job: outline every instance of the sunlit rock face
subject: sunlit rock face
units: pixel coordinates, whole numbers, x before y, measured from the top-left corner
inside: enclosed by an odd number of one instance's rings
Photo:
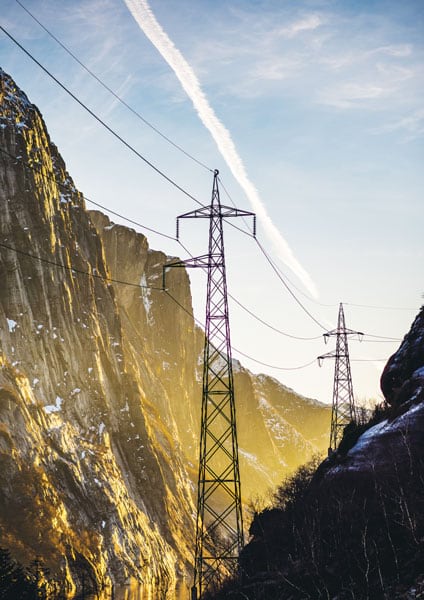
[[[203,333],[193,321],[189,280],[184,268],[169,271],[167,283],[177,303],[161,290],[162,265],[170,260],[163,253],[151,250],[144,236],[112,222],[99,212],[88,212],[57,150],[51,142],[40,113],[8,75],[0,70],[0,399],[0,545],[11,549],[14,556],[25,564],[38,556],[50,570],[53,578],[66,583],[69,593],[84,580],[124,582],[128,577],[172,583],[177,576],[186,573],[192,558],[201,390]],[[329,408],[297,395],[269,377],[252,375],[234,360],[243,496],[262,494],[284,474],[327,445]],[[123,285],[111,280],[127,281],[136,286]]]
[[[14,548],[16,556],[26,562],[38,554],[58,577],[66,577],[71,587],[80,572],[99,581],[111,576],[119,582],[134,574],[147,579],[174,579],[176,571],[183,571],[191,557],[192,495],[188,476],[170,428],[162,421],[148,377],[152,368],[141,351],[137,365],[130,344],[126,341],[115,288],[103,280],[109,276],[103,245],[54,145],[50,141],[39,112],[3,73],[1,79],[1,148],[16,158],[1,154],[1,226],[0,242],[20,252],[1,247],[1,274],[0,307],[2,367],[1,404],[1,504],[2,544]],[[146,240],[138,249],[141,265],[147,252]],[[33,260],[35,255],[49,262]]]

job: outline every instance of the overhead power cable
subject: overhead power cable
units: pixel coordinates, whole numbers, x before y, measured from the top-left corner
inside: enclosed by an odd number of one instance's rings
[[[380,340],[393,341],[393,342],[398,341],[403,341],[399,338],[398,338],[383,336],[365,333],[364,332],[364,336],[375,338]]]
[[[153,290],[166,293],[180,308],[192,318],[199,327],[203,328],[203,324],[199,320],[194,317],[193,313],[182,304],[167,290],[163,290],[162,287],[143,285],[138,283],[134,283],[105,276],[66,265],[58,261],[50,260],[28,252],[20,250],[4,243],[0,243],[1,247],[45,264],[58,267],[70,272],[94,278],[100,279],[106,283],[111,283],[133,287],[137,288]],[[248,355],[237,349],[236,347],[232,346],[232,349],[239,354],[257,363],[270,368],[281,370],[295,370],[302,369],[312,364],[315,360],[309,363],[295,367],[282,367],[266,363]]]
[[[413,311],[419,310],[415,307],[416,308],[410,307],[406,307],[384,306],[373,305],[363,304],[358,304],[346,302],[345,305],[354,307],[365,308],[375,309],[390,310],[395,310],[410,311],[415,310]]]
[[[114,283],[122,285],[153,290],[162,291],[162,288],[158,287],[139,284],[129,282],[112,278],[95,273],[79,269],[54,260],[46,259],[39,256],[16,248],[0,242],[0,247],[7,249],[21,255],[25,256],[43,263],[58,267],[71,272],[95,278],[100,279],[107,283]]]
[[[316,362],[316,359],[306,364],[294,367],[284,367],[273,365],[266,363],[248,355],[241,351],[231,344],[231,349],[235,352],[257,363],[270,368],[280,370],[297,370],[305,368]],[[182,304],[167,290],[165,290],[166,294],[185,312],[191,316],[192,316],[192,313],[186,309],[186,307]],[[203,326],[198,319],[194,318],[195,322],[199,327],[203,328]]]
[[[228,293],[228,296],[239,306],[256,320],[261,323],[268,328],[284,336],[292,339],[309,341],[314,340],[320,339],[322,336],[322,334],[312,337],[305,337],[293,335],[285,332],[281,330],[270,324],[258,316],[249,309],[233,296],[232,294]]]
[[[283,367],[269,364],[265,362],[260,361],[237,349],[232,346],[233,350],[244,357],[257,363],[272,369],[280,370],[285,371],[294,371],[303,369],[317,362],[315,357],[312,361],[305,364],[299,366],[293,367]]]
[[[282,277],[286,279],[293,288],[302,295],[308,300],[320,306],[327,307],[334,307],[340,305],[337,303],[324,303],[317,300],[311,297],[307,294],[301,289],[285,274],[284,274],[279,265],[274,262],[274,267],[278,270]],[[354,307],[389,310],[417,310],[417,308],[407,307],[382,306],[362,304],[358,304],[345,302],[342,304]],[[219,178],[220,183],[225,193],[233,205],[234,207],[235,205],[234,201],[221,179]],[[250,229],[250,233],[252,234],[250,227],[243,217],[243,220],[247,228]]]
[[[309,296],[302,291],[299,287],[295,285],[287,275],[283,273],[280,267],[273,261],[275,268],[284,279],[288,281],[293,288],[304,296],[308,299],[313,300]],[[221,179],[219,179],[221,185],[228,198],[230,199],[231,203],[235,206],[234,200],[233,199],[223,183]],[[321,303],[317,301],[317,304],[327,307],[333,307],[338,305],[336,304],[327,304]],[[252,235],[252,231],[244,218],[242,219],[249,230]]]
[[[380,362],[389,361],[387,360],[391,357],[386,357],[384,358],[366,359],[351,359],[351,361],[356,362]]]
[[[71,56],[71,58],[75,61],[93,78],[117,100],[140,120],[170,144],[200,166],[213,173],[213,170],[182,148],[181,146],[174,142],[146,119],[113,90],[98,76],[91,70],[64,44],[48,29],[44,25],[35,15],[18,0],[15,0],[38,25],[64,50]]]
[[[95,201],[80,193],[83,200],[105,211],[126,221],[127,222],[165,238],[169,239],[173,241],[178,241],[174,237],[142,224]],[[55,177],[54,174],[46,173],[40,169],[40,165],[36,163],[32,164],[32,165],[25,161],[24,165],[28,168],[39,173],[43,177],[50,181],[54,182],[58,187],[68,191],[73,191],[70,186],[58,181]],[[6,155],[10,158],[19,162],[21,158],[13,155],[0,147],[0,152]]]
[[[181,240],[150,227],[144,225],[95,201],[82,194],[81,196],[85,201],[109,213],[122,219],[131,224],[178,243],[189,256],[193,256],[188,249],[181,241]],[[288,338],[308,341],[320,338],[322,336],[306,337],[298,336],[287,333],[267,322],[252,311],[231,294],[228,294],[230,298],[252,317],[268,328]],[[25,166],[32,170],[36,171],[49,180],[54,182],[60,187],[68,191],[70,190],[70,186],[56,180],[53,174],[46,173],[40,170],[39,166],[36,162],[32,165],[26,162]],[[10,158],[16,161],[21,161],[19,157],[13,155],[0,147],[0,152],[6,155]]]
[[[252,231],[250,230],[251,235],[254,239],[261,251],[284,286],[289,292],[302,309],[319,327],[326,331],[328,329],[320,323],[306,308],[295,295],[286,282],[283,275],[280,270],[271,258],[269,257],[264,248],[257,238],[257,237],[253,235]],[[234,202],[231,196],[226,188],[219,178],[220,183],[223,187],[224,191],[234,206],[235,206]],[[296,339],[317,339],[321,336],[317,336],[316,338],[299,338],[296,336],[287,336],[290,337],[296,337]],[[246,226],[249,227],[247,223],[245,222]]]
[[[28,252],[24,251],[0,242],[0,247],[43,263],[61,268],[70,272],[99,279],[107,283],[113,283],[138,288],[164,292],[185,312],[192,318],[199,327],[203,328],[202,323],[194,317],[193,313],[182,304],[167,290],[161,287],[144,285],[138,283],[134,283],[109,277],[92,272],[82,270],[75,267],[66,265],[58,261],[50,260]],[[305,368],[313,364],[316,359],[304,364],[294,367],[282,367],[277,365],[273,365],[257,359],[243,352],[232,345],[232,349],[240,355],[264,366],[274,369],[286,371],[293,371]],[[373,362],[386,361],[388,358],[380,358],[376,359],[351,359],[357,362]]]
[[[358,340],[354,339],[350,341],[358,341],[362,343],[391,343],[403,341],[399,338],[391,338],[389,339],[381,339],[383,340],[377,339],[368,340],[366,339]],[[365,336],[368,334],[364,334]]]
[[[178,243],[188,255],[192,257],[192,255],[188,248],[179,239],[155,229],[142,224],[97,202],[78,192],[83,200],[103,210],[108,213],[118,217],[131,224],[170,240]],[[234,296],[232,294],[228,294],[231,299],[247,313],[253,318],[268,328],[286,337],[293,339],[308,341],[320,339],[322,335],[308,337],[298,336],[285,332],[269,323],[248,308]],[[30,164],[27,162],[23,162],[24,166],[38,173],[44,178],[53,182],[59,187],[67,191],[75,191],[75,188],[62,182],[57,181],[53,173],[47,173],[41,170],[39,163]],[[374,342],[388,343],[401,341],[400,338],[377,336],[372,335],[372,337],[382,338],[378,340],[362,340],[369,343]],[[17,162],[21,162],[21,157],[16,156],[1,147],[0,152]],[[115,283],[126,283],[129,285],[136,285],[116,280]],[[364,334],[364,336],[369,336],[372,334]]]
[[[145,157],[120,135],[113,129],[81,100],[62,83],[27,50],[0,24],[0,29],[38,66],[73,99],[100,124],[119,141],[133,153],[173,186],[195,202],[204,209],[204,206],[201,202],[157,167],[149,160]]]
[[[327,332],[328,328],[318,321],[312,314],[297,297],[286,282],[284,278],[279,271],[274,262],[269,256],[262,245],[256,237],[255,241],[259,248],[262,253],[281,282],[296,302],[302,309],[319,327]]]
[[[201,207],[206,208],[203,204],[191,194],[167,175],[139,152],[120,135],[113,129],[62,83],[27,50],[0,24],[0,29],[38,66],[70,96],[110,133],[139,158],[143,161],[173,186],[195,202]],[[243,230],[229,220],[229,225],[246,235],[251,236],[251,234]]]
[[[106,212],[118,217],[126,221],[131,224],[178,243],[189,256],[193,257],[190,251],[181,241],[181,240],[142,224],[95,201],[82,194],[83,200],[100,208]],[[270,329],[286,337],[302,340],[308,340],[319,339],[321,335],[313,337],[306,337],[296,336],[285,332],[267,322],[248,308],[234,296],[229,293],[229,297],[251,316],[259,322]],[[61,188],[67,191],[71,191],[71,187],[62,182],[58,182],[54,175],[40,170],[40,165],[36,163],[32,165],[25,161],[24,165],[28,168],[37,172],[45,178],[53,182]],[[0,152],[6,155],[10,158],[16,161],[21,161],[21,158],[13,155],[0,147]]]

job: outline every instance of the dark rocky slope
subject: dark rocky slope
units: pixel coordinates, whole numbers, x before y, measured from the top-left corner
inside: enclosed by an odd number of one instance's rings
[[[213,597],[219,599],[231,596],[234,600],[289,600],[318,599],[347,600],[410,599],[424,597],[424,309],[422,309],[398,350],[388,362],[380,380],[387,404],[376,412],[369,424],[348,427],[337,452],[320,465],[302,469],[282,485],[276,493],[274,506],[255,516],[250,531],[252,539],[241,555],[243,584],[228,583],[224,591]]]
[[[81,194],[77,191],[58,151],[50,139],[40,113],[8,75],[0,72],[0,545],[26,566],[38,556],[54,578],[71,593],[81,582],[123,582],[130,577],[172,584],[178,574],[184,574],[191,560],[198,429],[203,335],[192,318],[189,280],[183,268],[170,271],[168,283],[175,298],[189,310],[185,313],[165,294],[142,286],[160,286],[163,265],[168,259],[163,253],[151,250],[145,237],[128,228],[113,224],[103,214],[87,211]],[[269,377],[252,375],[235,360],[242,479],[245,501],[252,492],[263,494],[271,484],[326,445],[330,409],[300,396]],[[116,278],[142,285],[133,287],[110,282]]]

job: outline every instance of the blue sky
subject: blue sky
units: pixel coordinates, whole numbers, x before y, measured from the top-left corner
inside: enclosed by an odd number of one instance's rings
[[[314,0],[215,1],[151,0],[150,6],[157,20],[193,69],[212,108],[228,131],[268,213],[320,294],[314,301],[297,276],[282,263],[278,264],[296,286],[295,292],[315,318],[332,328],[336,323],[338,302],[345,302],[347,326],[381,336],[403,337],[423,300],[423,246],[424,28],[424,4],[420,1],[393,2],[389,1],[361,2]],[[210,168],[219,168],[224,185],[238,206],[251,210],[250,202],[235,180],[172,70],[138,26],[123,0],[22,0],[23,4],[81,60],[144,117]],[[0,32],[1,65],[41,110],[53,141],[57,144],[78,188],[88,197],[138,221],[173,236],[175,216],[195,207],[193,202],[173,188],[107,133]],[[14,0],[3,0],[1,22],[37,59],[140,152],[205,204],[209,201],[212,181],[210,172],[185,157],[138,120],[103,89],[54,42]],[[226,238],[229,290],[251,310],[284,332],[305,337],[319,336],[322,330],[303,312],[279,282],[252,241],[227,226]],[[272,332],[230,303],[233,346],[266,363],[287,368],[302,365],[330,349],[321,341],[294,340]],[[388,357],[399,344],[375,341],[351,344],[352,368],[355,393],[361,399],[379,396],[379,378],[384,362],[361,361]],[[303,394],[325,401],[331,401],[333,363],[292,371],[272,369],[240,357],[243,363],[256,372],[267,372]],[[194,254],[205,253],[208,233],[200,223],[184,222],[181,238]],[[191,272],[196,316],[203,322],[205,277]],[[160,237],[149,234],[151,247],[184,256],[180,247]],[[257,235],[272,256],[276,253],[261,223]],[[351,304],[388,306],[406,310],[356,307]],[[222,190],[222,201],[230,203]]]

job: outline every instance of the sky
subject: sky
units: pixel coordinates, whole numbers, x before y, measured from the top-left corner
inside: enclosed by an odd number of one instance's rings
[[[254,373],[267,373],[305,396],[331,403],[335,362],[327,360],[320,369],[315,357],[335,349],[334,337],[325,345],[321,333],[336,326],[339,303],[343,301],[347,327],[367,334],[361,343],[354,336],[349,342],[354,392],[358,402],[383,399],[378,384],[385,362],[400,344],[373,336],[402,339],[423,301],[424,133],[424,5],[423,1],[276,0],[73,0],[19,0],[29,11],[101,80],[152,125],[197,160],[187,156],[146,125],[85,71],[15,0],[2,0],[0,24],[59,80],[144,157],[203,204],[211,202],[212,169],[220,169],[221,202],[258,213],[258,240],[278,267],[297,300],[289,293],[251,237],[225,225],[228,291],[250,311],[280,332],[260,323],[230,298],[232,354]],[[37,105],[78,189],[88,198],[145,225],[174,237],[175,217],[198,206],[111,135],[0,31],[0,65]],[[208,230],[204,220],[182,222],[179,237],[194,256],[207,252]],[[198,270],[190,271],[195,317],[204,323],[206,276]],[[148,232],[150,247],[187,259],[182,247],[172,240]],[[244,230],[248,225],[239,218],[236,224]]]

